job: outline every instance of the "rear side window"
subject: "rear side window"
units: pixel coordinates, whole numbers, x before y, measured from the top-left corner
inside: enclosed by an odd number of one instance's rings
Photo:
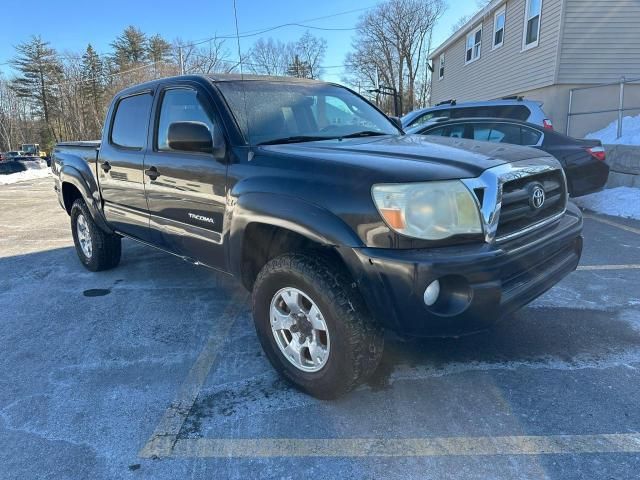
[[[147,93],[123,98],[118,103],[112,124],[111,137],[111,143],[117,146],[126,148],[141,149],[146,145],[147,129],[150,113],[152,101],[152,96]]]
[[[505,105],[501,106],[484,106],[459,108],[452,110],[451,118],[478,118],[482,117],[493,118],[507,118],[525,121],[529,118],[530,113],[527,107],[520,105]]]
[[[506,106],[494,107],[490,107],[491,109],[495,109],[495,114],[491,115],[492,117],[503,118],[509,118],[518,120],[525,121],[529,118],[530,112],[528,108],[524,106],[520,105],[504,105]]]
[[[504,143],[528,146],[536,145],[541,137],[540,133],[526,127],[505,123],[478,123],[472,125],[472,137],[474,140],[487,141],[495,143]]]
[[[446,109],[438,110],[429,112],[422,115],[413,120],[408,126],[417,126],[422,125],[430,121],[435,118],[444,118],[448,119],[450,116],[450,110]]]
[[[486,117],[490,116],[488,107],[468,107],[466,108],[457,108],[452,110],[451,114],[451,118],[457,119],[460,118],[467,118]]]
[[[532,146],[537,145],[540,140],[542,133],[527,127],[521,127],[521,145],[528,146]]]

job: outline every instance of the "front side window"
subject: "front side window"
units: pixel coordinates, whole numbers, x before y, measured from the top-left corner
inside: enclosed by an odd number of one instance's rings
[[[142,149],[146,143],[147,137],[147,128],[152,102],[152,97],[149,93],[145,93],[132,96],[126,97],[119,101],[116,110],[111,129],[111,143],[120,147],[134,149]]]
[[[451,125],[437,128],[429,130],[424,132],[425,135],[439,136],[443,136],[453,138],[464,138],[465,127],[464,123],[459,125]]]
[[[503,7],[495,13],[494,18],[494,32],[493,49],[498,48],[503,45],[504,41],[504,37],[506,16],[506,7]]]
[[[346,136],[399,134],[397,128],[385,116],[364,100],[347,89],[331,84],[276,81],[228,81],[216,83],[249,144],[254,145],[265,143],[281,143],[295,141],[326,140],[340,138]]]
[[[214,124],[213,115],[199,97],[197,91],[190,88],[174,88],[166,91],[163,97],[158,124],[156,148],[161,151],[169,151],[174,150],[169,147],[168,138],[169,126],[175,122],[198,122],[206,125],[210,132],[213,132]]]
[[[540,24],[542,5],[542,0],[527,0],[526,4],[523,46],[524,49],[531,48],[537,46],[539,42]]]
[[[445,55],[444,53],[440,55],[439,64],[439,78],[441,81],[444,77],[445,65]]]
[[[482,31],[482,27],[481,25],[473,31],[467,35],[466,46],[466,51],[465,64],[470,63],[480,58],[481,51]]]

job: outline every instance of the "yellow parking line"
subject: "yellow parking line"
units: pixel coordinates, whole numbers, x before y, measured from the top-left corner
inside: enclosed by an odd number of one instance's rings
[[[588,219],[592,219],[596,221],[628,231],[640,235],[640,229],[636,228],[626,225],[607,219],[586,214],[582,216]]]
[[[137,455],[144,458],[158,458],[170,455],[178,434],[192,407],[223,343],[226,339],[231,328],[245,304],[247,297],[247,293],[237,293],[230,300],[227,307],[221,316],[220,321],[215,324],[207,343],[192,367],[176,398],[167,409],[152,435]]]
[[[589,271],[590,270],[619,270],[636,269],[640,269],[640,264],[621,264],[617,265],[582,265],[577,267],[577,270]]]
[[[289,438],[245,439],[180,439],[175,443],[171,456],[186,458],[241,457],[410,457],[457,456],[522,455],[621,453],[640,453],[640,433],[635,433],[622,434],[570,435],[548,436],[446,437],[395,439],[293,439]]]

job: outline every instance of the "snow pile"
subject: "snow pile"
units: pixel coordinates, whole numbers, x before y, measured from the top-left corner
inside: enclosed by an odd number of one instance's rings
[[[51,169],[46,167],[46,163],[44,168],[33,165],[27,166],[28,170],[20,172],[4,175],[0,175],[0,185],[5,185],[30,180],[47,177],[47,176],[51,175]],[[38,163],[36,162],[32,162],[33,164]]]
[[[18,163],[22,164],[27,170],[46,169],[47,169],[46,161],[42,160],[30,160],[28,161],[19,161]]]
[[[623,118],[622,129],[622,137],[616,140],[618,120],[613,122],[606,127],[599,131],[587,134],[585,138],[590,139],[595,139],[599,140],[604,144],[615,144],[636,145],[640,145],[640,115],[634,117],[628,116]]]
[[[599,213],[609,215],[636,219],[640,220],[640,189],[628,187],[616,187],[618,188],[608,189],[595,193],[573,199],[576,204],[581,207]]]

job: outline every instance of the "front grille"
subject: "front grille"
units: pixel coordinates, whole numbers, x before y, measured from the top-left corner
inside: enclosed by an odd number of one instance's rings
[[[566,203],[566,186],[561,170],[553,170],[512,180],[503,184],[502,202],[496,234],[498,241],[503,237],[509,236],[540,222],[555,216],[564,210]],[[533,196],[536,187],[541,187],[544,191],[544,203],[538,208],[534,207]]]

